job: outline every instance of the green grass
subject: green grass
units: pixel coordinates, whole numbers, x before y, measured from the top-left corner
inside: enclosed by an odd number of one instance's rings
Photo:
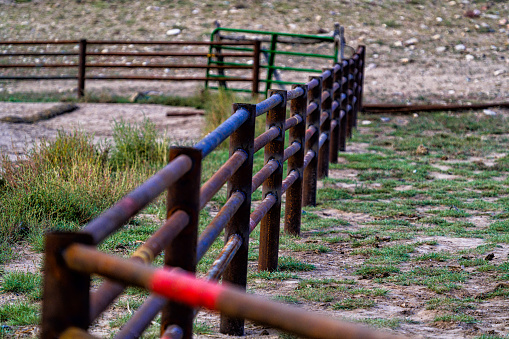
[[[8,303],[6,304],[0,305],[0,322],[9,326],[16,326],[35,325],[39,324],[39,305],[31,303],[23,302],[17,302],[13,304]]]
[[[3,294],[9,292],[22,294],[27,296],[30,300],[37,301],[42,298],[42,276],[39,274],[35,274],[30,272],[12,271],[3,274],[0,289]]]

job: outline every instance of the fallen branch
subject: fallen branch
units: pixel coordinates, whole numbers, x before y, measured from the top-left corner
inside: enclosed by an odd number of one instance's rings
[[[47,120],[62,114],[69,113],[79,108],[77,105],[71,104],[61,104],[42,111],[32,115],[26,117],[12,116],[7,116],[0,119],[1,122],[16,123],[26,123],[31,124],[43,120]]]

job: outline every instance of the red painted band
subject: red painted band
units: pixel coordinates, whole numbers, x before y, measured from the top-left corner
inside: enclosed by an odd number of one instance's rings
[[[159,269],[154,274],[151,280],[151,285],[149,288],[154,292],[175,301],[183,303],[192,307],[204,307],[212,310],[216,310],[216,300],[223,291],[224,287],[216,283],[209,282],[204,280],[196,279],[194,275],[181,270],[171,269]]]

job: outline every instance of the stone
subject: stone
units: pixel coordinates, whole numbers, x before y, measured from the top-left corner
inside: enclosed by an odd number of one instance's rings
[[[498,76],[504,74],[505,72],[505,70],[503,69],[498,69],[500,70],[496,70],[493,74],[495,75],[493,76]]]
[[[200,12],[200,10],[198,9],[193,9],[192,14],[195,15],[199,14]]]
[[[372,124],[372,122],[368,120],[363,120],[361,123],[361,125],[368,125]]]
[[[444,20],[440,17],[437,17],[436,19],[437,23],[438,21],[439,23],[443,21]]]
[[[498,23],[500,26],[504,26],[507,25],[508,21],[508,20],[504,18],[504,19],[499,20]]]
[[[371,63],[367,65],[366,70],[369,70],[374,69],[378,66],[374,63]]]
[[[469,54],[465,56],[465,59],[468,61],[473,61],[475,58],[473,55]]]
[[[288,24],[288,27],[293,30],[295,30],[297,27],[297,25],[295,24]]]
[[[166,35],[171,36],[179,35],[181,33],[181,29],[175,28],[173,29],[171,29],[166,32]]]
[[[459,44],[454,47],[456,51],[464,51],[466,50],[466,46],[462,44]]]
[[[417,44],[419,42],[417,38],[413,37],[409,39],[404,42],[405,47],[406,46],[409,46]]]
[[[403,64],[407,64],[411,62],[411,59],[407,58],[404,58],[400,59],[400,62]]]
[[[440,54],[444,53],[447,49],[447,47],[443,46],[438,47],[436,48],[436,52]]]
[[[495,111],[487,109],[484,109],[483,112],[486,115],[491,116],[495,116],[498,114]]]
[[[432,40],[440,40],[441,39],[441,35],[440,34],[436,34],[432,36]]]
[[[401,41],[396,41],[394,44],[395,47],[402,47],[403,46],[403,42]]]

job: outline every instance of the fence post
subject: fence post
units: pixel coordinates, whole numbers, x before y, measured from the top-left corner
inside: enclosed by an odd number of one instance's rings
[[[323,133],[327,135],[327,139],[319,150],[318,161],[318,179],[320,179],[328,176],[329,162],[330,138],[331,118],[332,96],[332,88],[333,84],[334,68],[330,69],[326,69],[323,71],[329,71],[330,74],[327,78],[323,79],[322,88],[322,96],[324,93],[328,93],[328,97],[322,101],[321,106],[322,110],[321,115],[328,113],[323,124],[320,124],[320,135]],[[321,123],[321,117],[320,120]]]
[[[253,59],[253,71],[252,78],[253,76],[252,89],[252,93],[253,97],[257,97],[259,90],[260,65],[260,63],[261,41],[257,40],[254,42]]]
[[[241,192],[245,197],[244,201],[237,211],[230,220],[225,229],[225,244],[232,235],[237,234],[242,237],[242,245],[223,274],[223,282],[227,282],[236,285],[241,288],[245,289],[247,282],[247,274],[249,231],[251,200],[253,159],[254,149],[254,138],[256,111],[256,105],[244,104],[233,104],[233,113],[239,109],[246,109],[249,113],[249,117],[230,137],[230,146],[229,150],[230,156],[238,150],[242,150],[247,153],[248,157],[241,167],[232,176],[228,182],[227,194],[229,198],[235,192]],[[221,314],[220,332],[224,334],[235,335],[240,336],[244,334],[244,319],[235,318]]]
[[[87,40],[82,38],[79,42],[78,68],[78,86],[77,88],[78,98],[82,98],[84,96],[85,92],[85,82],[86,62],[86,58]]]
[[[341,76],[339,80],[340,86],[339,93],[340,97],[339,101],[340,111],[340,125],[339,146],[339,150],[344,152],[346,149],[346,143],[347,133],[348,119],[347,115],[348,105],[347,95],[348,87],[348,63],[346,60],[342,60],[340,64],[341,66]]]
[[[316,79],[318,81],[318,85],[312,89],[308,91],[308,104],[316,103],[316,108],[307,115],[307,127],[310,128],[312,127],[316,130],[312,137],[306,140],[306,153],[309,149],[314,152],[314,156],[304,171],[303,182],[303,191],[302,202],[304,206],[316,206],[317,179],[318,163],[319,138],[320,134],[321,97],[322,88],[322,77],[309,77],[310,80]]]
[[[265,93],[267,93],[270,88],[272,84],[272,77],[274,73],[274,68],[273,68],[275,60],[276,54],[277,43],[278,35],[273,33],[270,47],[269,56],[267,74],[267,80]]]
[[[189,222],[186,226],[165,249],[165,266],[178,267],[190,272],[194,273],[196,268],[196,248],[198,232],[199,202],[202,151],[198,149],[187,147],[170,147],[170,161],[180,155],[184,154],[188,156],[192,159],[193,165],[190,170],[168,189],[167,204],[167,218],[177,211],[182,210],[186,212],[189,216]],[[192,338],[192,334],[194,314],[194,309],[180,303],[168,301],[162,311],[161,326],[161,336],[168,326],[176,325],[183,329],[184,334],[184,338]]]
[[[293,171],[297,171],[299,175],[298,179],[290,186],[286,192],[285,213],[285,223],[284,228],[286,233],[297,236],[300,235],[302,200],[303,172],[305,149],[305,138],[307,107],[307,87],[302,85],[294,85],[293,88],[299,87],[304,90],[304,94],[296,99],[291,100],[290,108],[291,110],[291,116],[298,115],[302,116],[302,121],[289,130],[289,144],[297,142],[302,146],[298,152],[288,159],[288,175]]]
[[[61,255],[68,246],[75,243],[86,244],[93,244],[92,236],[82,233],[53,232],[46,236],[45,251],[44,276],[44,284],[42,314],[42,320],[41,339],[57,338],[69,327],[74,327],[86,330],[90,324],[89,313],[89,303],[90,275],[73,271],[67,267]]]
[[[265,181],[263,185],[263,198],[270,194],[276,197],[276,202],[261,220],[259,246],[259,251],[258,270],[276,271],[278,263],[279,237],[281,212],[281,188],[283,171],[285,128],[286,109],[287,97],[287,91],[281,90],[269,90],[268,97],[278,94],[284,99],[279,105],[268,111],[266,122],[266,129],[276,126],[279,130],[279,135],[265,146],[264,156],[265,164],[269,161],[274,160],[278,162],[278,167]]]
[[[331,106],[331,121],[330,142],[330,146],[329,159],[331,163],[337,163],[338,161],[339,141],[340,133],[339,131],[341,127],[340,124],[340,108],[339,104],[340,100],[340,90],[341,72],[341,68],[337,63],[333,69],[333,89],[336,84],[338,85],[335,91],[332,91],[332,104],[336,103],[335,107]],[[335,123],[334,129],[332,124],[333,120]]]
[[[353,59],[347,60],[348,66],[348,70],[346,74],[347,84],[347,92],[346,90],[347,98],[347,107],[346,111],[347,119],[347,138],[351,138],[352,134],[353,120],[353,108],[354,96],[353,87],[354,87],[353,83],[354,77],[353,78],[354,68]]]
[[[366,49],[364,45],[361,45],[360,48],[361,48],[360,59],[360,65],[359,69],[360,73],[358,81],[359,85],[358,104],[358,112],[362,112],[363,94],[364,90],[365,60],[365,51]]]
[[[358,82],[360,74],[359,75],[360,71],[359,69],[360,65],[360,55],[356,52],[353,57],[352,56],[351,62],[353,62],[352,81],[352,91],[353,95],[352,108],[353,113],[352,116],[353,116],[352,123],[352,129],[356,129],[357,125],[357,118],[358,102],[358,98],[359,84]]]

